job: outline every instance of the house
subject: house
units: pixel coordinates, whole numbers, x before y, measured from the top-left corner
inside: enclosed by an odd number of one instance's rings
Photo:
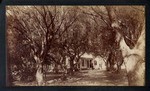
[[[84,53],[86,54],[82,55],[80,61],[79,59],[78,68],[81,69],[101,69],[105,68],[105,61],[104,63],[103,58],[98,56],[96,57],[91,54]]]
[[[106,68],[105,63],[103,60],[103,58],[98,56],[96,57],[91,54],[88,54],[86,53],[82,55],[78,63],[77,64],[75,60],[74,63],[75,65],[76,63],[76,67],[80,70],[89,69],[102,69]],[[70,58],[66,56],[66,59],[65,64],[67,69],[71,68],[70,67],[70,61],[69,63]],[[55,67],[55,64],[51,64],[49,68],[50,69],[52,69],[48,71],[53,72]],[[63,69],[59,66],[61,65],[56,66],[59,68],[57,69]]]
[[[93,58],[87,58],[81,57],[81,59],[79,61],[78,68],[81,69],[92,69],[93,68],[93,64],[92,63]]]
[[[99,56],[96,57],[92,60],[94,69],[105,69],[106,68],[105,63],[103,58]]]

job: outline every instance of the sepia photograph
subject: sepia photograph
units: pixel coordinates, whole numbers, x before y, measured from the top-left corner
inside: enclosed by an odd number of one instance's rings
[[[12,5],[10,6],[6,6],[6,38],[7,44],[6,48],[7,52],[6,77],[6,82],[7,86],[145,86],[145,20],[145,6],[139,5],[91,5],[87,6],[59,5],[43,5],[39,6],[33,5],[28,6],[26,5],[22,6]]]

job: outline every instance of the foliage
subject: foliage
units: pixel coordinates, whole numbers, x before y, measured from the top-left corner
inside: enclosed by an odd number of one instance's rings
[[[22,80],[26,80],[28,74],[35,76],[36,71],[40,65],[48,65],[53,64],[57,67],[59,64],[63,70],[67,68],[65,63],[67,56],[69,59],[71,71],[75,70],[75,66],[79,61],[80,57],[85,53],[90,53],[96,56],[100,56],[107,59],[105,62],[112,66],[119,64],[120,67],[123,63],[122,52],[118,51],[119,47],[119,43],[116,38],[117,31],[124,35],[123,36],[127,45],[132,49],[136,44],[140,35],[141,35],[141,30],[144,24],[143,23],[143,7],[138,8],[133,6],[74,6],[8,6],[6,16],[7,14],[7,42],[8,46],[7,50],[8,56],[8,72],[10,75],[14,71],[13,67],[16,66],[15,71],[20,72]],[[117,27],[113,27],[115,23]]]

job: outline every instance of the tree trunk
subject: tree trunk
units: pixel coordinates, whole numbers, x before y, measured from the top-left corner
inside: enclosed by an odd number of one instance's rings
[[[37,69],[36,76],[37,85],[40,86],[42,86],[44,82],[42,70],[42,65],[39,65]]]
[[[58,64],[55,64],[54,71],[56,74],[59,73]]]
[[[117,70],[116,70],[118,74],[120,72],[121,68],[122,65],[124,60],[123,61],[122,51],[121,50],[117,50],[116,53],[116,59],[115,59],[117,67]]]
[[[112,51],[109,55],[108,59],[106,63],[106,67],[107,71],[113,71],[114,69],[114,55]]]
[[[128,81],[130,86],[142,86],[146,83],[144,82],[145,78],[144,80],[145,74],[145,63],[141,56],[140,56],[136,54],[133,54],[125,58],[125,63],[127,71]]]
[[[119,73],[121,69],[121,65],[118,65],[117,63],[117,71],[116,69],[117,73]]]
[[[79,63],[80,57],[78,57],[76,61],[75,68],[74,66],[75,70],[75,71],[79,71],[80,67],[79,68]]]
[[[70,60],[70,73],[69,71],[70,75],[73,75],[74,65],[73,60]]]
[[[37,64],[37,70],[35,75],[37,84],[38,86],[42,86],[44,82],[44,79],[43,76],[44,78],[43,74],[42,69],[43,71],[42,66],[42,58],[37,57],[39,56],[34,55],[34,58]]]
[[[42,64],[42,68],[43,78],[46,79],[46,74],[48,69],[48,65],[46,64]]]
[[[127,51],[130,51],[130,55],[129,53],[127,56],[126,55],[124,59],[127,71],[128,79],[130,87],[131,86],[144,86],[145,84],[145,29],[144,26],[141,34],[134,48],[130,50],[128,47],[129,50]]]
[[[110,63],[110,71],[113,71],[111,72],[115,71],[114,64],[115,63]]]
[[[135,43],[135,47],[134,45],[132,46],[132,41],[133,41],[132,38],[129,40],[132,40],[131,43],[129,44],[126,43],[124,39],[124,34],[123,36],[122,34],[123,38],[120,42],[120,49],[122,50],[123,56],[125,63],[127,71],[127,74],[130,87],[131,86],[143,86],[144,84],[144,79],[145,75],[144,77],[145,71],[145,43],[145,21],[143,21],[140,23],[139,21],[140,25],[143,26],[143,29],[138,31],[143,31],[142,32],[139,38],[138,37],[138,41]],[[108,15],[110,19],[111,23],[111,27],[120,29],[120,27],[118,23],[116,22],[118,22],[115,14],[115,10],[114,9],[110,7],[106,7],[107,12],[108,10]],[[144,17],[140,17],[143,18],[144,20]],[[134,36],[133,33],[132,36]],[[129,48],[131,46],[133,47]],[[141,25],[142,24],[143,22],[143,25]],[[119,32],[118,30],[117,33]],[[139,30],[135,30],[137,31]],[[137,34],[136,35],[137,37]],[[141,46],[138,46],[139,45]]]

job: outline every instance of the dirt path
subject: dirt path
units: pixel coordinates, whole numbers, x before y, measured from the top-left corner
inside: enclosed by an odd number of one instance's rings
[[[47,77],[46,84],[43,86],[127,86],[128,84],[127,78],[126,76],[126,72],[123,70],[118,74],[105,71],[106,70],[83,70],[79,72],[77,72],[73,75],[75,76],[71,76],[67,77],[67,79],[63,81],[60,79],[61,75],[57,75],[55,74],[56,75],[48,74]],[[25,83],[17,82],[16,85],[25,86],[36,86],[36,83],[35,82]],[[52,79],[53,78],[55,79]]]
[[[128,85],[127,78],[124,71],[123,71],[119,74],[108,72],[107,72],[104,70],[89,70],[88,72],[82,75],[83,76],[79,82],[79,84],[83,85],[87,85],[91,86],[89,85],[93,86],[91,85],[102,86],[126,86]]]

